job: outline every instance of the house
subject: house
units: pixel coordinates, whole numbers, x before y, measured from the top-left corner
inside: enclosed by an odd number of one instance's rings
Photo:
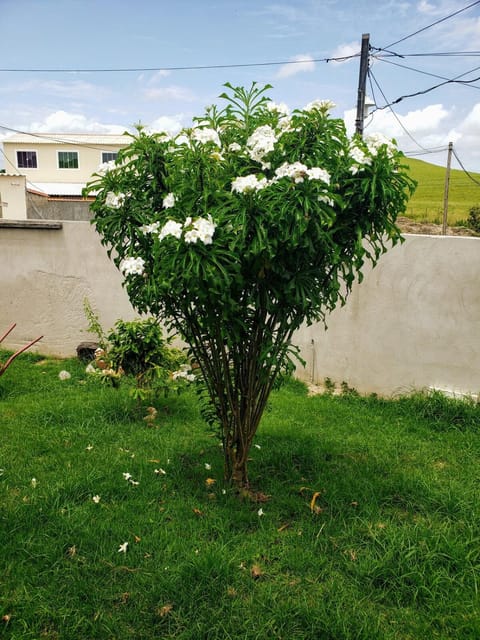
[[[89,218],[89,203],[82,196],[82,190],[101,164],[115,159],[119,151],[130,143],[131,139],[128,135],[51,133],[19,133],[3,140],[3,147],[7,171],[11,178],[13,172],[26,178],[26,218],[67,219],[76,220]],[[12,211],[6,196],[6,188],[5,193],[1,192],[2,210],[4,217],[7,210]],[[18,203],[15,208],[19,210]]]

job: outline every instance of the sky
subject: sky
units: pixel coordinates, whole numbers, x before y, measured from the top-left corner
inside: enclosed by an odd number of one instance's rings
[[[367,93],[374,105],[365,121],[365,135],[378,131],[394,138],[405,154],[445,166],[448,142],[453,142],[456,155],[451,167],[480,172],[480,3],[467,0],[0,0],[0,141],[16,130],[41,133],[120,133],[140,123],[153,129],[175,132],[203,114],[206,105],[220,104],[225,81],[237,86],[272,84],[268,94],[275,102],[284,102],[291,108],[300,108],[316,98],[332,100],[336,105],[331,115],[345,119],[349,132],[354,132],[362,34],[371,34]],[[456,78],[468,82],[445,82]]]

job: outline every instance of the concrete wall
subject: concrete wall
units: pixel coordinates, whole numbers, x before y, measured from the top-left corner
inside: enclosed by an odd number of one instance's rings
[[[74,355],[77,346],[81,341],[94,339],[93,335],[87,332],[88,325],[83,308],[83,302],[86,296],[98,314],[103,327],[108,330],[119,317],[128,320],[136,316],[121,285],[122,277],[109,259],[93,227],[87,222],[63,222],[60,229],[26,228],[7,228],[0,226],[0,334],[14,322],[18,325],[1,346],[13,349],[40,335],[45,336],[35,349],[48,355]]]
[[[27,218],[30,219],[83,221],[89,221],[92,216],[90,210],[91,201],[82,200],[51,198],[27,192]]]
[[[5,219],[25,219],[27,216],[26,201],[26,178],[22,175],[0,174],[0,197],[1,217]]]
[[[375,392],[386,395],[431,386],[462,393],[478,393],[480,389],[480,239],[472,238],[409,235],[404,244],[390,250],[375,269],[366,273],[363,283],[355,287],[346,306],[333,312],[328,320],[328,332],[321,324],[303,328],[295,338],[307,363],[306,368],[298,371],[298,375],[309,382],[320,383],[327,377],[338,383],[345,381],[362,392]],[[119,318],[132,319],[135,314],[121,285],[121,276],[108,258],[93,227],[88,222],[62,222],[59,230],[32,228],[6,228],[0,224],[0,333],[16,321],[17,327],[2,345],[13,349],[40,335],[45,336],[36,349],[46,354],[73,355],[79,342],[89,338],[82,300],[87,296],[106,330]]]
[[[362,392],[376,392],[381,394],[404,393],[416,388],[433,387],[457,393],[479,394],[480,387],[480,238],[408,235],[402,246],[397,246],[384,255],[375,269],[368,272],[361,284],[355,286],[346,306],[335,310],[327,320],[328,330],[319,324],[301,329],[297,341],[308,364],[297,374],[305,380],[321,384],[327,376],[338,384],[344,381]]]

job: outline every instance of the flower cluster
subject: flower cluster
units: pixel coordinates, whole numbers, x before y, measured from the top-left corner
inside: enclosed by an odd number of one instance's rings
[[[264,157],[270,152],[274,150],[275,144],[277,141],[277,136],[273,128],[269,125],[264,125],[257,128],[247,140],[247,150],[251,159],[260,163],[261,163],[263,168],[270,168],[270,164],[263,161]]]
[[[179,239],[183,236],[184,241],[188,244],[195,243],[199,241],[206,245],[212,244],[212,241],[216,226],[210,214],[207,218],[199,217],[194,220],[188,216],[183,225],[173,220],[168,220],[161,229],[158,235],[160,241],[166,237],[171,235]]]
[[[144,273],[145,261],[142,257],[127,257],[121,261],[120,266],[120,270],[125,276],[132,275],[141,275]]]
[[[290,163],[285,162],[275,170],[275,175],[278,180],[284,177],[288,177],[293,179],[295,183],[299,183],[303,182],[305,178],[309,178],[311,180],[318,180],[323,182],[326,184],[330,184],[330,174],[325,170],[318,167],[309,168],[305,165],[299,162]]]
[[[172,378],[174,381],[183,379],[189,382],[195,382],[195,375],[191,371],[191,367],[188,365],[183,365],[180,370],[176,371],[172,373]]]
[[[105,201],[106,206],[114,209],[118,209],[122,207],[125,201],[126,195],[123,193],[119,193],[117,194],[112,192],[108,192]]]
[[[259,179],[255,174],[249,174],[249,175],[237,178],[233,180],[231,188],[232,192],[245,193],[255,191],[262,189],[268,185],[268,180],[264,177]]]
[[[317,110],[321,111],[325,113],[332,109],[337,105],[333,101],[329,100],[321,100],[317,99],[309,103],[305,106],[304,111],[309,112],[314,111],[312,110]]]
[[[200,142],[201,144],[212,143],[221,148],[221,141],[216,130],[206,127],[204,128],[194,128],[191,133],[191,138],[192,140]]]
[[[285,162],[275,170],[275,176],[270,180],[264,177],[259,177],[255,174],[251,174],[235,178],[232,182],[231,191],[243,194],[259,191],[280,180],[285,177],[292,179],[295,183],[302,183],[306,179],[319,181],[329,185],[331,177],[327,170],[317,167],[309,168],[301,162],[297,162],[291,163]]]
[[[116,164],[114,160],[112,160],[107,162],[101,163],[97,169],[97,174],[100,175],[104,175],[115,168]]]

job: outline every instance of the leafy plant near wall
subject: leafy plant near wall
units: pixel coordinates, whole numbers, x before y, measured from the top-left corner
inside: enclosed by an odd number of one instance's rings
[[[302,323],[320,320],[338,304],[343,303],[366,261],[375,264],[390,242],[394,244],[402,238],[395,223],[414,188],[394,143],[381,136],[349,140],[342,120],[330,118],[331,101],[316,101],[290,114],[285,105],[272,103],[265,94],[271,86],[243,88],[226,85],[225,108],[211,107],[188,128],[173,139],[165,134],[149,134],[140,126],[130,146],[120,152],[116,162],[105,167],[85,192],[97,194],[92,207],[96,229],[125,278],[125,287],[136,310],[160,316],[185,339],[201,371],[206,388],[210,415],[215,417],[223,445],[226,477],[241,488],[248,487],[247,461],[250,448],[273,385],[282,371],[292,367],[297,350],[290,340]]]
[[[477,233],[480,233],[480,206],[475,206],[470,208],[468,217],[467,222],[467,226],[471,229]]]
[[[86,369],[91,373],[98,374],[102,380],[118,386],[123,376],[134,379],[135,385],[131,393],[137,399],[144,400],[172,390],[179,391],[185,384],[194,380],[194,375],[191,371],[185,355],[181,350],[171,347],[171,339],[164,338],[161,326],[155,318],[130,321],[118,320],[109,332],[105,333],[89,302],[85,299],[84,308],[89,324],[89,330],[97,335],[100,347],[95,353],[95,359]]]

